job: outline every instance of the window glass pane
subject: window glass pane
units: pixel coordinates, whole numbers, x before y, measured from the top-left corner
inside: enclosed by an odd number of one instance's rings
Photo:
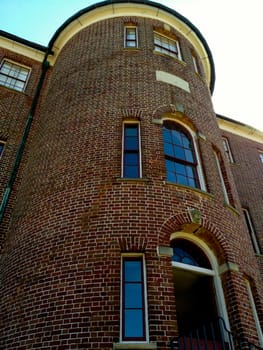
[[[141,261],[135,261],[137,260],[132,261],[132,260],[130,261],[125,261],[125,267],[124,271],[125,277],[125,282],[138,282],[142,280],[141,267]]]
[[[142,308],[142,284],[132,283],[126,283],[125,288],[125,308]]]
[[[189,162],[193,163],[194,162],[193,155],[191,150],[185,150],[185,159]]]
[[[138,139],[133,137],[128,137],[126,138],[125,149],[128,150],[137,150],[138,148]]]
[[[126,153],[125,156],[125,165],[134,165],[138,166],[138,154],[136,153]]]
[[[186,186],[188,185],[187,178],[185,176],[178,174],[177,175],[177,182],[182,185],[186,185]]]
[[[166,170],[169,172],[175,172],[175,163],[176,162],[172,161],[166,159]]]
[[[125,127],[125,132],[126,136],[138,136],[138,125],[136,124],[137,125],[132,125],[126,124]]]
[[[130,338],[138,338],[143,337],[143,310],[125,310],[125,337]]]
[[[177,178],[174,172],[171,172],[167,171],[167,180],[171,182],[177,183]]]
[[[139,176],[139,170],[137,166],[125,166],[124,171],[124,177],[129,178],[138,178]]]
[[[172,131],[173,143],[180,146],[182,145],[182,140],[181,135],[179,131],[174,130]]]
[[[175,154],[176,158],[180,159],[185,160],[185,156],[184,149],[180,147],[176,146],[175,147]]]
[[[177,174],[182,174],[180,175],[186,176],[186,166],[183,164],[179,163],[175,163],[175,170]]]
[[[175,156],[174,151],[173,145],[169,143],[165,143],[164,145],[164,149],[165,155],[171,156],[173,157]]]
[[[172,135],[170,131],[165,128],[163,128],[163,138],[165,142],[173,143],[172,142]]]

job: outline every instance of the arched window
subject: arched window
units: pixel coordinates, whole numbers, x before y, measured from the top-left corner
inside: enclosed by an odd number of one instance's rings
[[[197,166],[197,160],[195,152],[192,138],[188,131],[179,124],[175,123],[172,121],[166,120],[163,124],[163,134],[164,148],[166,168],[166,176],[168,181],[183,185],[189,186],[191,187],[200,188],[200,182],[198,177]]]

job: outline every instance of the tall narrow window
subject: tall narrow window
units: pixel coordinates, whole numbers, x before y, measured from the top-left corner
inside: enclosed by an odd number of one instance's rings
[[[124,44],[126,48],[137,48],[138,46],[138,42],[137,27],[135,26],[126,26],[125,29],[125,40]]]
[[[227,158],[230,163],[233,163],[233,158],[232,153],[230,148],[229,143],[227,138],[223,137],[222,140],[223,140],[223,144],[225,152]]]
[[[139,123],[124,123],[123,128],[123,157],[122,176],[126,178],[141,178],[141,169],[140,138],[140,132]]]
[[[256,254],[261,254],[261,251],[258,242],[257,237],[255,232],[254,227],[251,220],[250,215],[248,210],[244,208],[242,208],[242,211],[244,215],[245,220],[250,236],[253,247]]]
[[[124,256],[122,260],[122,330],[122,341],[146,341],[146,319],[145,296],[145,282],[144,271],[143,256]]]
[[[182,126],[171,121],[165,121],[163,125],[163,132],[164,148],[166,168],[166,174],[167,180],[179,184],[197,188],[200,188],[200,185],[197,170],[197,161],[194,149],[193,141],[191,136]]]
[[[0,85],[19,91],[24,91],[28,78],[30,70],[29,69],[14,63],[10,61],[4,60],[1,65],[0,68]]]
[[[170,56],[174,57],[181,60],[181,55],[180,51],[179,42],[178,41],[167,37],[155,32],[154,35],[154,50],[158,52],[163,53]]]
[[[261,151],[259,151],[259,155],[261,163],[263,163],[263,152]]]
[[[220,180],[226,204],[234,206],[234,203],[227,179],[225,167],[223,162],[222,159],[221,155],[218,151],[214,150],[215,158],[216,163]]]
[[[5,146],[5,142],[1,141],[0,142],[0,159],[1,159],[4,149]]]

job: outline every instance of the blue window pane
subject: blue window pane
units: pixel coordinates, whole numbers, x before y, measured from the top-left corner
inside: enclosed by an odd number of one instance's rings
[[[130,338],[138,338],[143,337],[143,311],[141,310],[125,310],[125,334],[124,332],[125,337]]]
[[[198,187],[195,179],[191,178],[188,178],[188,185],[191,187]]]
[[[185,160],[185,156],[184,149],[180,147],[176,146],[175,149],[175,154],[176,158],[180,159]]]
[[[172,135],[170,131],[166,129],[163,129],[163,136],[164,142],[172,143]]]
[[[177,175],[177,182],[182,185],[187,185],[188,187],[188,182],[186,177],[181,175]]]
[[[125,125],[125,136],[128,137],[132,137],[130,136],[134,137],[138,136],[138,127],[137,123],[136,125],[127,125],[129,124]]]
[[[173,145],[169,143],[165,143],[164,146],[164,151],[166,155],[174,157],[174,152]]]
[[[179,131],[174,130],[172,131],[173,139],[173,143],[179,146],[182,146],[182,142],[181,135]]]
[[[166,159],[166,168],[167,172],[175,172],[175,162],[171,161]]]
[[[191,149],[191,142],[189,138],[182,134],[182,143],[185,148]]]
[[[131,283],[127,283],[125,286],[125,308],[142,308],[142,284]]]
[[[186,175],[186,166],[183,164],[179,163],[175,163],[175,170],[177,174],[180,174],[184,176]]]
[[[125,275],[125,282],[141,282],[142,280],[141,261],[125,261],[124,273]]]
[[[194,162],[193,155],[192,151],[190,150],[185,150],[185,155],[186,159],[188,162],[192,162],[193,163]]]
[[[177,183],[177,179],[175,173],[169,172],[167,172],[167,180],[171,182]]]
[[[125,165],[137,165],[138,167],[138,156],[140,156],[136,153],[126,153],[125,156],[125,160],[124,158]]]
[[[138,178],[139,176],[139,171],[138,166],[125,166],[124,169],[124,177],[129,178]]]
[[[131,137],[127,137],[126,140],[125,145],[125,149],[128,150],[138,150],[138,139],[136,138]]]

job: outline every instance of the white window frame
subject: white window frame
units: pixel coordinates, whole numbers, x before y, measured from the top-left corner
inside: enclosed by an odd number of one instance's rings
[[[263,163],[263,151],[259,151],[259,155],[261,163]]]
[[[120,292],[120,343],[127,344],[142,344],[149,343],[149,330],[148,317],[147,286],[146,264],[145,259],[145,255],[142,253],[123,253],[121,257],[121,261]],[[138,341],[134,340],[128,341],[122,339],[122,329],[123,321],[122,317],[123,299],[123,258],[126,258],[124,257],[138,258],[142,258],[143,267],[144,287],[144,307],[145,315],[144,313],[145,321],[145,340],[143,341]]]
[[[230,325],[226,305],[222,283],[220,276],[220,267],[214,254],[206,244],[202,241],[196,237],[193,237],[193,235],[185,232],[176,232],[171,235],[170,241],[180,238],[185,239],[191,242],[200,248],[204,253],[208,259],[211,265],[211,269],[203,268],[195,266],[173,261],[171,262],[172,268],[176,268],[194,272],[203,275],[212,276],[215,290],[215,298],[217,306],[218,315],[224,319],[227,329],[231,330],[230,329]],[[227,337],[225,331],[224,333],[227,340]]]
[[[0,154],[0,159],[1,159],[4,152],[5,146],[6,144],[7,143],[1,140],[0,141],[0,145],[3,145],[3,148],[1,153]]]
[[[163,118],[162,121],[162,125],[165,120],[169,120],[175,123],[180,125],[188,131],[192,139],[194,149],[195,157],[196,155],[197,167],[196,165],[197,174],[200,185],[200,189],[196,187],[188,187],[190,188],[204,191],[208,191],[207,190],[204,178],[203,171],[201,163],[201,157],[200,159],[199,149],[197,146],[197,134],[192,131],[189,127],[178,120],[173,119],[169,118]]]
[[[181,61],[182,59],[182,58],[179,41],[177,39],[169,38],[171,37],[158,33],[160,32],[154,31],[154,51],[172,57]],[[176,53],[172,53],[174,52],[168,48],[164,48],[166,47],[163,45],[158,45],[157,47],[156,40],[156,36],[157,36],[162,39],[167,41],[173,43],[173,45],[176,49],[177,51],[177,55]]]
[[[141,144],[141,137],[140,122],[135,120],[136,121],[132,121],[124,121],[122,127],[122,157],[121,172],[121,176],[122,178],[126,178],[128,177],[124,177],[124,162],[125,148],[124,150],[125,142],[125,125],[130,124],[137,124],[138,126],[138,131],[139,153],[139,163],[138,167],[139,171],[139,176],[131,179],[138,179],[142,178],[142,163]]]
[[[258,336],[259,344],[260,347],[263,347],[263,335],[259,319],[255,303],[253,295],[250,284],[248,280],[246,280],[247,289],[250,303],[252,310],[253,315],[256,327]]]
[[[126,25],[124,28],[124,47],[128,49],[131,49],[138,48],[138,30],[137,26],[133,25],[135,26],[130,25]],[[133,41],[129,40],[128,37],[128,29],[134,29],[135,31],[135,40]],[[135,44],[135,46],[130,46],[126,44],[129,42],[134,42]]]
[[[216,163],[218,170],[219,175],[222,189],[223,191],[224,199],[227,205],[230,205],[230,202],[224,179],[222,171],[221,166],[218,155],[216,151],[214,151],[214,152]]]
[[[228,139],[226,137],[222,137],[223,145],[225,152],[227,158],[230,163],[233,163],[234,162],[232,154],[229,143]]]
[[[242,208],[242,211],[244,215],[246,224],[249,232],[253,247],[256,254],[261,254],[260,248],[258,243],[256,235],[253,224],[252,223],[249,212],[246,208]]]
[[[30,68],[26,66],[8,59],[3,59],[1,63],[0,70],[0,75],[6,76],[11,81],[15,82],[19,81],[23,83],[23,87],[22,89],[14,88],[16,87],[9,84],[1,83],[0,81],[0,86],[1,86],[20,92],[24,92],[26,88],[31,72],[31,70]],[[27,75],[25,80],[23,81],[24,80],[19,79],[15,76],[4,74],[3,75],[2,68],[4,67],[5,63],[9,63],[14,66],[20,68],[21,68],[27,71]]]

